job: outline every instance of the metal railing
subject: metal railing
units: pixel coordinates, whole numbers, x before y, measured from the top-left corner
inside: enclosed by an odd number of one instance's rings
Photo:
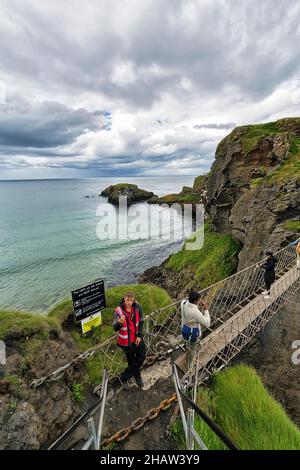
[[[196,442],[201,450],[209,450],[197,432],[194,427],[194,413],[195,411],[198,415],[220,439],[230,450],[240,450],[218,425],[216,425],[209,416],[200,409],[198,405],[185,394],[183,390],[180,382],[176,365],[173,363],[173,379],[176,391],[177,399],[178,402],[186,441],[187,449],[193,450]],[[182,399],[186,400],[189,405],[187,412],[187,416],[185,413]]]
[[[203,331],[203,338],[209,335],[228,320],[232,318],[242,309],[262,293],[264,289],[264,273],[262,267],[266,258],[227,278],[199,291],[201,296],[209,305],[211,325]],[[147,349],[146,361],[154,361],[167,353],[171,352],[184,344],[181,335],[181,299],[162,308],[155,310],[144,319],[144,337]],[[85,351],[68,363],[46,376],[33,380],[30,386],[37,387],[60,379],[75,366],[96,354],[99,361],[99,368],[108,369],[112,378],[117,376],[125,365],[124,355],[116,345],[117,333],[110,338],[95,347]],[[275,253],[277,258],[276,275],[277,279],[281,278],[291,269],[296,266],[296,253],[294,247],[288,246]]]
[[[89,437],[88,439],[82,448],[82,450],[86,450],[90,449],[99,450],[101,441],[103,423],[105,407],[106,403],[108,382],[108,374],[106,370],[104,370],[103,373],[101,390],[100,395],[98,402],[91,407],[76,420],[68,430],[63,433],[54,443],[52,443],[48,450],[57,450],[65,441],[75,430],[81,424],[86,420],[88,425]],[[98,425],[97,430],[95,424],[94,415],[97,411],[100,406],[100,411]]]

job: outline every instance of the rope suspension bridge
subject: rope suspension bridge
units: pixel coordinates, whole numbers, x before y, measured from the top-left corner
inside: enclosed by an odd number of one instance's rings
[[[270,298],[264,298],[264,272],[262,268],[265,259],[219,282],[199,291],[200,295],[209,305],[211,320],[211,326],[204,330],[197,354],[197,378],[192,370],[188,371],[185,363],[184,344],[181,334],[181,300],[177,301],[170,305],[154,311],[144,319],[144,339],[147,349],[145,367],[149,366],[168,357],[176,350],[182,350],[182,356],[176,361],[178,367],[187,375],[194,375],[194,380],[199,384],[208,379],[212,373],[228,364],[230,360],[244,348],[251,340],[268,322],[284,304],[290,298],[295,294],[300,287],[300,270],[296,266],[296,254],[294,247],[288,246],[277,252],[276,280],[272,286]],[[114,379],[126,365],[122,353],[116,345],[117,334],[97,346],[83,352],[68,363],[46,376],[33,380],[31,384],[33,388],[62,379],[65,374],[71,373],[72,369],[94,355],[99,359],[99,369],[108,370],[110,375],[110,380]]]
[[[164,400],[157,408],[151,410],[143,418],[139,418],[127,427],[101,442],[102,445],[109,445],[113,442],[120,442],[133,432],[141,428],[148,420],[153,420],[163,409],[168,409],[173,402],[178,401],[188,448],[192,449],[195,441],[201,448],[207,449],[193,427],[194,412],[190,407],[186,419],[181,399],[191,400],[189,404],[197,411],[196,399],[197,387],[209,379],[211,375],[225,367],[233,357],[237,355],[271,319],[285,303],[291,299],[300,288],[300,270],[297,266],[295,249],[290,245],[277,252],[276,278],[269,296],[265,295],[263,260],[219,282],[199,291],[203,299],[209,306],[211,325],[203,331],[202,340],[197,344],[193,362],[187,366],[184,342],[181,335],[181,300],[153,312],[144,319],[144,339],[147,347],[146,366],[154,365],[158,361],[170,360],[173,352],[177,351],[177,358],[173,366],[173,377],[176,393],[169,399]],[[39,387],[44,384],[59,380],[71,372],[74,366],[80,364],[89,357],[96,355],[99,360],[99,369],[109,372],[110,381],[116,378],[120,372],[126,365],[121,352],[116,345],[116,334],[104,342],[76,357],[69,363],[46,376],[35,380],[31,383],[31,387]],[[101,435],[93,431],[85,449],[95,442],[94,448],[99,448]],[[236,448],[225,435],[224,442],[228,442],[229,448]],[[100,418],[102,428],[104,408]],[[215,430],[222,438],[222,430]],[[186,398],[190,390],[192,398]],[[217,427],[211,422],[212,428]],[[181,371],[181,379],[178,372]]]

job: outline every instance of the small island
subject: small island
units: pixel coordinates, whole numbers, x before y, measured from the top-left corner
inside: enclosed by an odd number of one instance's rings
[[[127,196],[128,205],[140,202],[147,202],[150,204],[166,204],[171,205],[176,203],[181,204],[206,204],[207,186],[208,175],[201,175],[197,177],[196,176],[193,187],[184,186],[180,193],[169,194],[159,197],[153,193],[140,188],[136,184],[122,183],[110,186],[101,192],[100,196],[104,197],[108,197],[108,202],[114,204],[119,204],[119,196]]]
[[[101,192],[100,196],[108,197],[108,202],[114,204],[119,204],[119,196],[127,196],[128,205],[131,205],[135,203],[148,201],[151,197],[156,197],[153,192],[146,191],[140,188],[135,184],[123,183],[118,184],[110,186]]]

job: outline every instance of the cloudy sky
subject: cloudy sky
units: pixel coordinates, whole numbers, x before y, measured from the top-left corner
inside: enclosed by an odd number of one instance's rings
[[[209,170],[217,144],[235,125],[274,120],[280,117],[300,115],[300,1],[294,0],[123,0],[0,0],[0,179],[19,178],[76,177],[142,175],[196,175]]]

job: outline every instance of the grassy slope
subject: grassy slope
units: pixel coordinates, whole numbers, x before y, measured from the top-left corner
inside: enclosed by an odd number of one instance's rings
[[[42,338],[47,338],[51,330],[58,330],[60,327],[59,323],[56,319],[36,314],[31,314],[26,312],[18,311],[0,310],[0,339],[5,340],[7,336],[18,337],[27,337],[36,336]]]
[[[186,250],[185,247],[180,251],[174,254],[169,258],[167,266],[172,268],[176,271],[181,271],[185,269],[193,270],[194,278],[200,288],[204,288],[227,277],[236,271],[236,257],[240,249],[240,244],[229,236],[216,233],[212,229],[211,224],[207,223],[205,225],[204,244],[203,248],[199,250]]]
[[[145,284],[137,284],[135,285],[116,286],[106,290],[106,297],[107,307],[102,312],[102,324],[101,328],[96,329],[94,333],[91,337],[82,337],[80,324],[74,325],[71,331],[72,336],[81,350],[87,349],[98,343],[105,340],[113,335],[112,324],[113,311],[122,298],[124,293],[127,290],[134,290],[138,301],[141,305],[145,316],[154,310],[169,305],[173,301],[165,290],[153,285]],[[72,312],[72,305],[71,300],[66,300],[49,312],[48,316],[53,319],[58,319],[62,323]]]
[[[117,286],[106,290],[106,298],[107,306],[102,312],[102,319],[103,323],[101,327],[96,329],[91,336],[82,337],[80,324],[72,326],[71,334],[80,350],[86,350],[102,342],[111,337],[115,334],[112,328],[112,321],[114,309],[118,305],[126,290],[134,290],[137,300],[142,305],[144,316],[159,308],[164,307],[172,303],[172,300],[166,291],[156,286],[145,284],[136,284],[138,285]],[[95,354],[86,361],[87,371],[85,381],[90,384],[95,385],[100,383],[102,376],[102,369],[104,366],[109,370],[113,370],[118,372],[125,367],[125,364],[122,352],[118,351],[118,358],[121,362],[121,366],[117,366],[107,357],[103,358],[101,363],[103,367],[100,367],[99,355]],[[71,301],[65,301],[49,312],[49,317],[60,319],[60,321],[64,321],[72,311]],[[168,310],[165,311],[167,316]]]
[[[240,365],[228,369],[214,376],[210,389],[199,388],[198,395],[198,404],[224,431],[242,450],[300,450],[300,430],[291,421],[279,403],[277,403],[267,391],[253,368]],[[195,421],[195,427],[200,436],[209,449],[221,450],[226,448],[204,422],[197,417]],[[185,448],[181,423],[177,422],[173,430],[173,435],[180,448]]]
[[[143,284],[118,286],[106,290],[106,295],[107,307],[102,311],[103,327],[98,329],[92,337],[84,339],[80,338],[80,324],[72,326],[70,330],[79,347],[84,350],[100,340],[104,340],[113,335],[113,331],[111,325],[114,308],[118,305],[125,291],[130,289],[135,291],[137,299],[142,306],[145,316],[157,308],[165,307],[173,301],[165,290],[153,285]],[[67,299],[59,304],[46,315],[41,315],[18,311],[0,310],[0,339],[5,339],[9,336],[18,338],[36,336],[42,338],[48,338],[50,332],[53,330],[57,331],[63,327],[65,322],[73,310],[71,299]]]
[[[229,143],[233,144],[237,141],[241,142],[242,147],[247,154],[258,146],[259,141],[265,137],[284,132],[277,126],[276,122],[270,122],[270,123],[250,125],[241,126],[237,127],[218,144],[216,152],[216,158],[223,158]]]
[[[254,149],[262,138],[284,132],[278,128],[276,122],[271,122],[269,123],[252,125],[248,125],[237,128],[242,129],[244,132],[242,139],[242,144],[245,151],[249,152]]]
[[[300,221],[289,221],[284,223],[283,222],[283,227],[287,230],[297,233],[300,233]]]
[[[284,120],[279,120],[281,121],[260,124],[241,126],[236,128],[227,136],[222,140],[218,146],[216,154],[216,158],[223,158],[225,151],[225,149],[231,141],[233,145],[238,140],[241,144],[246,155],[256,148],[261,140],[266,137],[286,133],[287,131],[286,127],[282,126]],[[291,140],[290,155],[289,159],[285,161],[273,172],[267,176],[262,178],[256,178],[252,180],[254,187],[265,181],[272,185],[275,182],[280,182],[295,178],[300,182],[300,138],[291,133]]]
[[[266,181],[270,184],[287,181],[288,180],[296,180],[300,183],[300,138],[293,136],[290,150],[290,154],[289,159],[285,161],[271,174],[266,177]]]
[[[24,312],[10,311],[0,311],[0,339],[5,339],[10,336],[20,338],[19,343],[19,347],[22,352],[22,356],[21,371],[24,372],[34,366],[35,361],[43,342],[48,339],[51,331],[58,332],[64,328],[68,329],[78,347],[82,351],[88,349],[102,342],[111,337],[115,334],[112,327],[112,320],[114,308],[118,305],[125,291],[130,289],[135,291],[137,299],[143,308],[144,316],[150,313],[154,310],[171,304],[172,300],[166,291],[154,285],[142,284],[137,285],[117,286],[106,290],[107,308],[102,311],[103,325],[95,330],[92,335],[83,337],[81,333],[81,324],[75,324],[69,319],[68,324],[66,321],[72,312],[72,303],[70,299],[63,301],[54,308],[46,315],[37,315]],[[87,372],[84,381],[94,385],[99,383],[101,379],[102,369],[100,366],[99,356],[97,354],[86,360]],[[108,358],[105,364],[109,369],[115,367]],[[120,350],[119,359],[123,361],[123,356]],[[163,314],[168,315],[168,308]],[[26,341],[26,337],[30,337],[30,341]]]

